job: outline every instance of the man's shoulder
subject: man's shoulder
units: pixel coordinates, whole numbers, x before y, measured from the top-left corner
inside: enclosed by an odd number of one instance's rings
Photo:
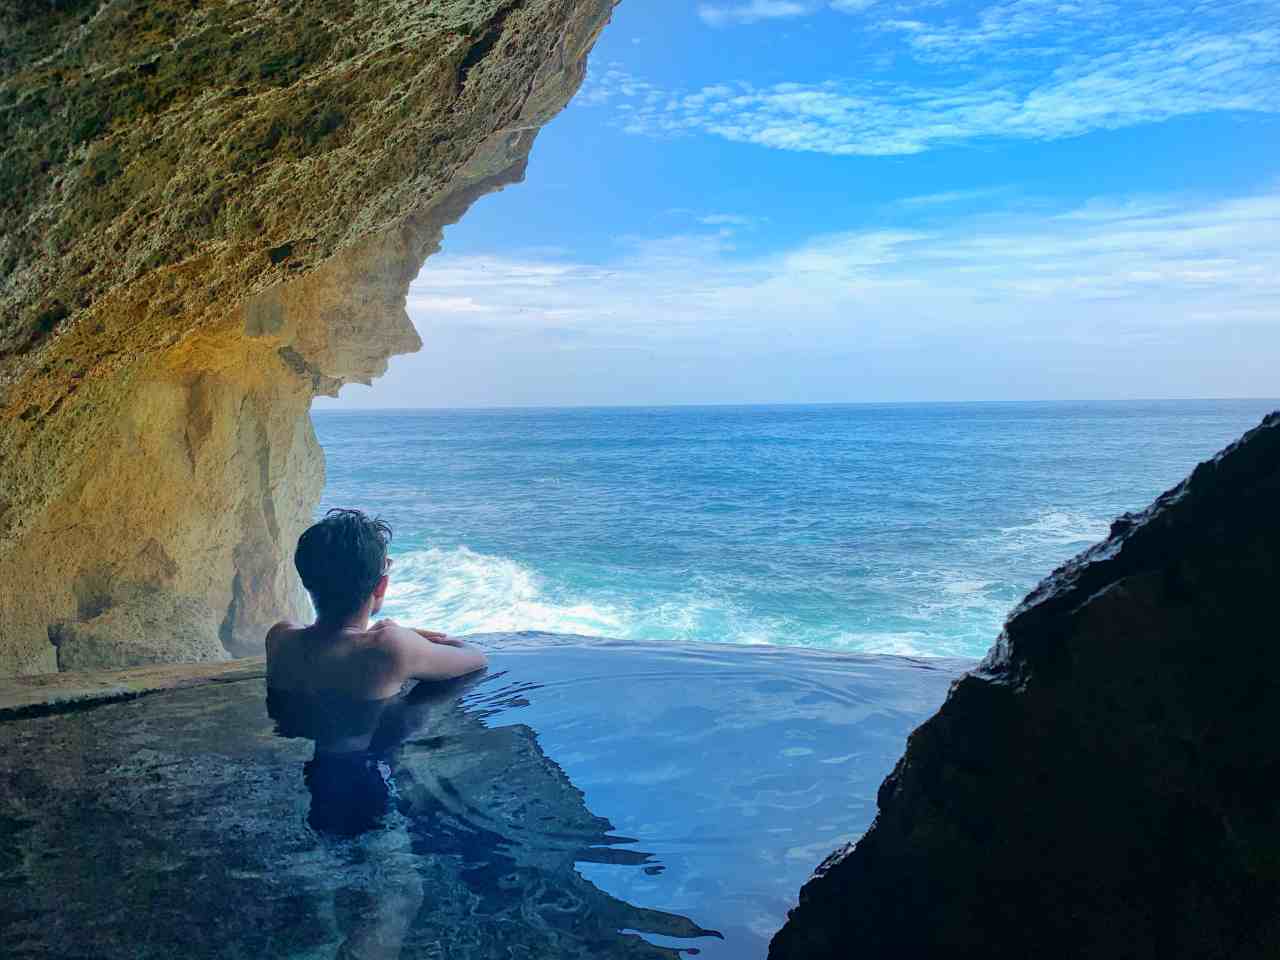
[[[301,625],[287,620],[282,620],[271,626],[266,633],[265,641],[268,652],[305,628]]]
[[[411,643],[419,636],[411,629],[403,626],[391,619],[384,619],[370,625],[366,635],[371,645],[393,651],[398,649],[407,643]]]
[[[395,669],[407,669],[415,664],[420,664],[424,655],[429,655],[435,648],[425,640],[421,633],[412,628],[404,626],[392,620],[385,620],[372,624],[367,634],[370,647],[380,655],[388,658],[397,665]]]

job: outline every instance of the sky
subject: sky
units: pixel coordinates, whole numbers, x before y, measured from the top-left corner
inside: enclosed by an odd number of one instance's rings
[[[592,55],[584,88],[534,145],[525,182],[477,202],[411,286],[407,308],[426,345],[420,353],[398,358],[373,386],[349,385],[324,408],[1232,397],[1280,396],[1280,0],[1120,0],[623,0]]]

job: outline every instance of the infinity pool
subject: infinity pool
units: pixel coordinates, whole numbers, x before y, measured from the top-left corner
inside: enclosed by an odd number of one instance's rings
[[[426,687],[350,721],[340,735],[365,735],[367,759],[345,767],[324,750],[329,738],[270,711],[262,679],[211,685],[0,725],[0,919],[7,957],[228,957],[671,958],[684,952],[712,958],[759,959],[811,870],[830,850],[864,831],[874,814],[876,789],[902,751],[906,734],[936,708],[965,662],[853,656],[775,647],[648,646],[523,633],[473,638],[492,652],[492,668],[478,680]]]

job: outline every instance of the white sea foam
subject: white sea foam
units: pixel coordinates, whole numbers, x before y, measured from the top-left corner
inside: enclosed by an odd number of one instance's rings
[[[775,619],[750,616],[730,598],[710,589],[646,597],[647,602],[624,596],[584,596],[551,582],[531,568],[510,558],[484,554],[463,546],[412,551],[397,556],[384,613],[396,619],[457,634],[528,630],[613,637],[647,641],[716,641],[751,645],[792,641],[786,624]]]
[[[591,635],[650,642],[687,642],[710,641],[748,645],[779,644],[916,657],[973,655],[995,637],[995,625],[1007,606],[986,593],[993,582],[949,577],[928,590],[932,600],[917,604],[908,617],[924,624],[945,616],[949,621],[978,618],[983,624],[971,637],[949,639],[930,629],[838,631],[812,624],[800,624],[751,610],[736,597],[707,582],[693,583],[676,593],[631,596],[610,591],[585,594],[549,580],[526,565],[511,558],[480,553],[464,546],[418,550],[397,555],[384,613],[402,621],[455,634],[525,631]]]
[[[951,580],[944,581],[941,587],[942,591],[950,596],[967,597],[980,594],[988,588],[994,585],[996,581],[959,578]]]
[[[623,617],[618,610],[588,602],[561,602],[547,595],[541,576],[510,558],[486,555],[462,546],[454,548],[430,548],[397,556],[385,611],[391,617],[457,634],[527,630],[607,636],[623,636],[628,631]]]
[[[1010,549],[1018,549],[1028,546],[1088,544],[1104,538],[1109,530],[1108,522],[1088,515],[1060,510],[1053,510],[1028,523],[999,528],[1000,537]]]
[[[927,582],[916,581],[909,584],[909,596],[901,588],[896,592],[905,594],[900,599],[901,614],[913,620],[929,623],[953,622],[957,620],[989,622],[993,627],[998,624],[1010,606],[1010,599],[1001,592],[1002,584],[993,580],[979,580],[951,571],[940,571],[925,578]]]
[[[883,631],[845,632],[839,633],[829,644],[821,644],[838,650],[854,653],[894,655],[920,658],[947,656],[964,656],[964,653],[942,648],[937,636],[923,632],[901,632]]]

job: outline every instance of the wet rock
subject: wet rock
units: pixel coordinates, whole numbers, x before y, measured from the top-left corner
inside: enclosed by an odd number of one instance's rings
[[[799,905],[771,944],[772,959],[976,957],[989,958],[1274,958],[1280,941],[1280,811],[1274,791],[1280,780],[1280,675],[1274,667],[1280,632],[1280,413],[1273,415],[1145,511],[1117,522],[1109,539],[1057,570],[1017,608],[983,667],[958,681],[942,709],[911,736],[906,753],[880,790],[876,823],[857,844],[833,854],[801,892]]]
[[[140,590],[89,619],[61,621],[49,627],[49,640],[56,647],[59,671],[111,670],[161,663],[189,663],[226,660],[230,657],[218,638],[215,614],[201,598],[156,591]]]
[[[390,356],[422,346],[404,310],[406,288],[449,225],[479,196],[520,180],[536,131],[566,103],[581,81],[588,52],[611,12],[614,0],[486,0],[221,3],[89,1],[0,7],[0,421],[0,664],[0,676],[56,670],[49,624],[83,618],[85,594],[101,609],[121,603],[116,584],[139,584],[204,600],[223,649],[241,655],[258,652],[270,622],[308,610],[287,560],[323,489],[323,459],[307,416],[313,396],[379,376]]]
[[[265,677],[265,657],[225,661],[152,665],[121,670],[47,674],[0,678],[0,722],[72,711],[94,705],[134,699],[161,691]]]

